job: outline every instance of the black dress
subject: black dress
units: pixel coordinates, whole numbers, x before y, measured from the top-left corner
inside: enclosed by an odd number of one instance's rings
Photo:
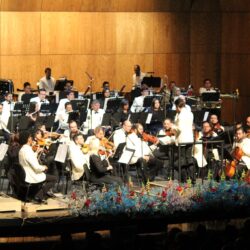
[[[123,185],[122,179],[120,177],[114,176],[111,175],[111,171],[107,169],[109,165],[106,159],[102,160],[100,156],[94,154],[90,156],[90,168],[91,172],[90,177],[91,182],[100,184],[105,183],[103,184],[108,184]]]

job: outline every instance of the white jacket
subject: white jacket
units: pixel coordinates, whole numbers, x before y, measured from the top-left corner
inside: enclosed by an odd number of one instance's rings
[[[19,152],[19,161],[20,165],[24,168],[25,174],[26,172],[25,182],[30,183],[39,183],[45,181],[46,177],[45,172],[44,174],[45,168],[45,166],[44,165],[40,165],[37,158],[37,154],[33,152],[32,147],[26,144],[24,145],[23,145]]]

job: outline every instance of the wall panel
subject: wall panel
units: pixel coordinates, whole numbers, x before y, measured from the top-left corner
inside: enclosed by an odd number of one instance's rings
[[[44,0],[1,0],[1,10],[4,11],[41,11],[42,1]]]
[[[189,14],[169,13],[154,13],[154,26],[153,30],[154,44],[154,53],[172,53],[185,52],[189,52]]]
[[[39,80],[41,76],[40,63],[40,57],[39,55],[37,56],[1,56],[1,77],[3,78],[12,79],[16,88],[21,88],[23,87],[23,83],[27,81],[31,83],[33,88],[37,87],[36,86],[37,81]]]
[[[40,13],[32,12],[27,13],[25,12],[21,13],[19,12],[2,12],[1,15],[1,55],[25,55],[40,54],[41,43],[40,42],[41,38],[40,23]]]

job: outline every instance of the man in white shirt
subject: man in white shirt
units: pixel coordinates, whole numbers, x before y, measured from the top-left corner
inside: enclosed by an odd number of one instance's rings
[[[5,120],[2,114],[3,114],[3,104],[0,104],[0,135],[4,137],[5,141],[8,142],[9,138],[10,132],[7,127],[6,120],[6,118]]]
[[[210,79],[205,79],[203,82],[204,86],[199,89],[199,91],[200,95],[205,92],[215,92],[217,91],[213,88],[215,87],[212,87],[212,83]]]
[[[91,104],[91,109],[88,109],[86,121],[83,123],[84,127],[84,134],[93,134],[93,131],[96,127],[101,126],[103,118],[103,116],[105,112],[104,110],[100,108],[100,102],[97,100],[93,100]]]
[[[56,113],[55,122],[58,120],[58,116],[62,113],[65,113],[65,104],[73,100],[74,100],[74,91],[69,91],[67,92],[66,93],[66,98],[61,99],[58,106]]]
[[[192,144],[190,144],[184,145],[187,143],[194,143],[193,128],[193,113],[186,109],[185,106],[185,102],[181,99],[180,98],[175,101],[176,109],[177,115],[176,113],[175,122],[176,129],[178,133],[178,134],[176,138],[176,145],[183,144],[185,144],[180,146],[180,148],[176,148],[177,152],[181,151],[176,160],[175,169],[178,173],[179,169],[178,168],[180,163],[181,168],[182,172],[177,174],[181,175],[181,181],[186,181],[187,177],[190,177],[192,180],[194,176],[193,172],[194,168],[192,156]]]
[[[73,120],[71,121],[69,121],[69,129],[65,130],[63,135],[64,135],[60,140],[60,142],[63,142],[69,145],[72,140],[74,136],[75,135],[79,133],[82,133],[78,128],[77,122]]]
[[[55,91],[54,90],[55,84],[55,80],[51,75],[51,68],[46,68],[45,71],[45,76],[40,79],[39,82],[39,89],[45,89],[47,93]]]
[[[3,106],[1,118],[2,122],[3,125],[7,128],[9,120],[11,116],[11,113],[14,109],[14,102],[12,102],[12,94],[10,93],[6,93],[5,96],[5,101],[2,102],[2,106]]]
[[[23,91],[18,93],[18,102],[21,102],[22,101],[22,97],[24,94],[28,94],[30,95],[32,94],[32,90],[31,85],[29,82],[25,82],[23,85]]]
[[[135,98],[132,105],[130,111],[131,109],[131,112],[135,113],[142,112],[145,108],[143,106],[144,102],[144,98],[149,95],[149,90],[147,89],[142,89],[141,94],[141,96]]]
[[[72,140],[69,146],[69,157],[72,163],[72,170],[71,179],[74,181],[79,180],[83,177],[84,173],[84,165],[87,165],[89,168],[89,155],[83,153],[82,148],[84,144],[84,138],[82,134],[77,134],[73,136],[73,142]]]
[[[113,139],[114,144],[116,148],[117,148],[119,144],[124,143],[127,141],[127,137],[131,130],[132,126],[131,122],[129,120],[125,120],[123,123],[122,128],[119,129],[114,132]]]
[[[44,102],[44,104],[49,104],[49,102],[46,98],[46,90],[44,89],[39,89],[38,94],[38,96],[30,99],[30,102],[34,102],[38,104],[37,105],[38,110],[40,110],[41,106]]]
[[[21,132],[19,137],[19,141],[22,146],[19,152],[19,162],[21,166],[24,169],[25,173],[25,182],[31,184],[36,184],[41,183],[43,184],[40,190],[36,193],[35,197],[35,201],[41,203],[48,197],[48,192],[54,185],[56,181],[56,177],[52,175],[45,174],[45,173],[48,169],[46,165],[41,165],[38,161],[37,157],[37,153],[33,152],[32,145],[33,141],[31,136],[29,132],[28,131],[25,131]]]
[[[68,129],[69,127],[69,123],[68,125],[69,119],[69,113],[73,112],[72,104],[70,102],[66,102],[65,104],[65,108],[62,112],[61,111],[58,115],[59,126],[58,130],[63,130],[63,131]]]

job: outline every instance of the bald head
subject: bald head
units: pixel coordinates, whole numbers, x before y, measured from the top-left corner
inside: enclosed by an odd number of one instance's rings
[[[125,120],[123,123],[123,128],[128,134],[130,132],[132,125],[130,121],[129,120]]]

